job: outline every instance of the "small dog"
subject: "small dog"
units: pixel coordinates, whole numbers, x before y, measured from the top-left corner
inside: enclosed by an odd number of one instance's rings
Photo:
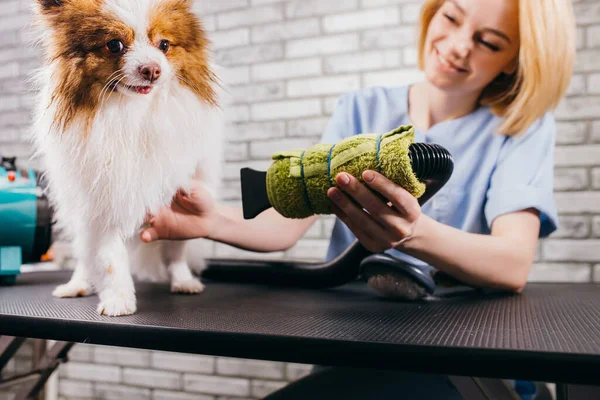
[[[191,273],[185,258],[185,241],[169,241],[147,244],[138,239],[147,213],[154,213],[168,204],[179,189],[188,189],[192,179],[201,179],[212,194],[216,195],[220,179],[224,119],[220,102],[222,94],[214,65],[209,61],[209,43],[199,18],[192,13],[192,0],[36,0],[34,7],[35,24],[40,30],[38,37],[45,54],[43,67],[34,78],[39,90],[32,129],[32,142],[43,162],[57,223],[71,234],[77,266],[69,282],[56,288],[52,294],[58,297],[74,297],[98,293],[100,301],[97,310],[100,314],[114,316],[134,314],[137,307],[132,274],[149,279],[170,279],[171,292],[200,293],[204,285]]]

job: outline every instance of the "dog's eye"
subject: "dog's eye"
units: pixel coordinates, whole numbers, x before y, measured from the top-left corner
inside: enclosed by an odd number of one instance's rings
[[[114,39],[109,41],[106,45],[108,50],[112,53],[120,53],[123,51],[124,47],[123,43],[119,40],[118,39]]]
[[[160,41],[159,45],[159,49],[164,52],[166,53],[169,49],[170,45],[169,41],[165,39],[164,39]]]

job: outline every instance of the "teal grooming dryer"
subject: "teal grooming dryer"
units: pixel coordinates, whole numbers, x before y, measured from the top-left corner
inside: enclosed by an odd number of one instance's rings
[[[52,239],[52,210],[44,191],[46,185],[41,175],[33,169],[18,169],[15,162],[17,157],[0,157],[0,284],[14,284],[23,264],[38,262],[49,249]]]

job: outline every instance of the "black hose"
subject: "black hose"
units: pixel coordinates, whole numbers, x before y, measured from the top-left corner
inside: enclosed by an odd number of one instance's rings
[[[214,280],[282,285],[316,289],[336,287],[354,280],[360,275],[360,264],[362,260],[373,253],[366,248],[356,239],[347,249],[335,258],[327,262],[282,261],[262,260],[210,259],[202,274],[203,278]],[[418,199],[420,206],[424,204],[444,186],[452,175],[454,163],[451,154],[441,145],[426,143],[413,143],[409,148],[409,154],[413,170],[417,178],[426,185],[425,193]]]
[[[418,199],[421,206],[424,204],[446,184],[452,174],[454,165],[452,156],[445,148],[437,144],[423,143],[412,143],[409,148],[409,154],[413,171],[417,178],[426,185],[425,193]]]

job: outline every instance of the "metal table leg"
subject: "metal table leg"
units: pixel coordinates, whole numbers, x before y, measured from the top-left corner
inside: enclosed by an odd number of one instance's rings
[[[14,400],[32,400],[40,393],[51,375],[62,362],[66,362],[68,352],[75,343],[69,342],[56,342],[48,351],[44,351],[45,344],[40,341],[36,347],[35,362],[32,371],[22,374],[17,374],[6,378],[0,379],[0,388],[15,386],[20,384],[21,388],[16,393]],[[13,356],[25,340],[25,338],[19,338],[4,336],[0,336],[0,371]]]
[[[67,361],[67,354],[74,344],[71,342],[56,342],[48,352],[43,356],[39,362],[37,372],[39,376],[37,380],[25,384],[21,390],[15,396],[14,400],[27,400],[37,395],[43,388],[48,379],[59,365],[61,363]]]
[[[0,336],[0,372],[1,372],[20,347],[25,340],[25,338],[16,337],[8,336]]]

